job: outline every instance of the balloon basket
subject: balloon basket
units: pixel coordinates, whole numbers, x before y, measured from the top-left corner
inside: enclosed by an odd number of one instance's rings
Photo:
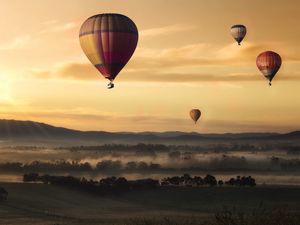
[[[107,85],[107,89],[111,89],[115,87],[114,86],[113,81],[109,81],[111,82]]]

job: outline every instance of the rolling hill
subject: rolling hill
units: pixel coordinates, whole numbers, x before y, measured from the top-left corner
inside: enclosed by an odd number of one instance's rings
[[[0,140],[2,145],[6,144],[40,144],[69,145],[88,145],[109,144],[113,143],[118,144],[154,143],[159,144],[193,144],[227,142],[246,141],[244,142],[255,141],[296,141],[300,140],[300,131],[296,131],[284,134],[272,133],[240,133],[210,134],[202,134],[194,132],[189,133],[187,132],[172,131],[168,132],[142,132],[138,133],[132,132],[116,132],[94,131],[81,131],[60,127],[56,127],[48,124],[31,121],[5,120],[3,118],[0,122]]]

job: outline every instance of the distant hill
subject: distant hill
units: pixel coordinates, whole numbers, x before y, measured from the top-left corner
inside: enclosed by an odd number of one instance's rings
[[[82,131],[52,126],[48,124],[31,121],[5,120],[1,119],[0,122],[0,140],[2,145],[13,144],[37,144],[41,143],[59,145],[92,145],[118,143],[128,144],[145,143],[178,144],[184,145],[187,144],[196,144],[211,143],[243,141],[279,141],[300,140],[300,131],[283,134],[273,133],[244,133],[206,134],[202,134],[194,132],[181,132],[177,131],[163,132],[116,132],[94,131]]]

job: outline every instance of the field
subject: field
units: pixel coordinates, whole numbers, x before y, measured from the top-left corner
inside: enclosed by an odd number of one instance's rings
[[[29,224],[33,225],[40,224],[46,225],[79,224],[131,224],[133,220],[138,218],[146,224],[148,219],[170,218],[177,221],[194,218],[192,219],[204,222],[214,217],[215,213],[220,211],[226,207],[230,210],[234,208],[240,211],[250,212],[253,209],[261,206],[265,209],[280,208],[292,213],[300,214],[300,187],[266,186],[261,186],[253,188],[221,187],[209,188],[210,187],[196,188],[173,188],[145,191],[132,192],[118,196],[97,196],[56,186],[40,184],[8,183],[1,183],[0,186],[5,188],[9,193],[8,201],[0,202],[0,224],[7,225]]]

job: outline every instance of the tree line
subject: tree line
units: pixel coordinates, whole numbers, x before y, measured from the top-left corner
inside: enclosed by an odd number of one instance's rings
[[[96,172],[117,171],[155,171],[162,170],[161,165],[157,163],[151,163],[153,162],[148,163],[143,161],[131,161],[124,164],[121,160],[104,160],[100,161],[94,166],[87,162],[83,162],[62,160],[60,160],[53,162],[35,161],[27,163],[15,162],[10,162],[0,163],[0,171],[23,172],[31,171],[36,172],[45,172],[52,171],[61,172],[65,171],[82,172]]]
[[[198,145],[175,145],[153,144],[148,144],[140,143],[135,145],[123,144],[110,144],[91,146],[82,146],[62,147],[54,148],[60,150],[83,151],[93,151],[110,152],[114,151],[129,152],[137,151],[144,152],[147,154],[150,152],[158,152],[181,151],[190,151],[197,152],[210,151],[208,152],[215,151],[219,152],[234,151],[268,151],[278,149],[278,144],[274,145],[270,144],[262,144],[234,143],[230,144],[226,143],[226,144],[221,143],[217,144],[212,144],[200,146]],[[285,145],[281,148],[295,148],[294,145],[290,146],[285,146]],[[300,146],[296,146],[298,149]]]
[[[238,176],[235,178],[229,178],[231,179],[225,181],[221,180],[217,180],[214,176],[209,174],[204,177],[196,176],[192,177],[188,174],[184,174],[183,176],[176,176],[163,178],[160,183],[163,186],[167,185],[168,186],[218,186],[216,185],[221,186],[225,185],[232,186],[247,186],[251,187],[256,186],[256,182],[255,179],[250,176]]]
[[[242,177],[238,176],[236,178],[232,178],[226,181],[221,180],[217,180],[214,176],[209,174],[204,177],[196,176],[193,177],[188,174],[184,174],[183,176],[179,176],[167,177],[160,180],[148,178],[147,179],[129,180],[123,177],[115,177],[115,176],[103,178],[99,180],[88,179],[84,178],[79,178],[71,176],[62,176],[40,175],[37,173],[30,173],[28,174],[24,174],[23,179],[24,182],[41,182],[47,184],[57,185],[75,188],[89,192],[101,194],[116,193],[121,193],[129,191],[143,190],[160,188],[169,187],[190,187],[211,186],[211,187],[224,185],[233,186],[246,187],[244,186],[254,187],[256,184],[255,179],[250,176],[246,177]]]
[[[272,157],[267,161],[259,166],[253,163],[252,164],[244,157],[230,156],[224,155],[221,157],[210,158],[207,162],[196,162],[195,160],[190,164],[183,164],[180,168],[176,167],[176,161],[180,156],[184,160],[188,160],[193,156],[188,152],[183,153],[171,152],[169,155],[170,159],[168,160],[175,162],[167,167],[167,166],[158,163],[141,161],[134,161],[124,162],[120,160],[103,160],[96,163],[96,165],[92,165],[88,162],[83,162],[63,160],[58,160],[53,162],[43,161],[35,161],[26,163],[16,162],[6,162],[0,163],[0,171],[7,172],[19,172],[23,173],[32,172],[62,172],[66,171],[79,172],[106,172],[110,171],[119,172],[141,172],[176,171],[191,171],[248,171],[300,171],[300,159],[297,158],[293,159],[285,159],[277,157]]]
[[[79,178],[71,176],[52,176],[47,174],[45,175],[40,175],[37,173],[31,173],[29,174],[24,174],[23,178],[23,182],[41,182],[45,184],[57,185],[62,186],[74,188],[85,191],[98,194],[117,194],[129,191],[142,190],[150,189],[154,189],[159,187],[159,181],[151,178],[146,179],[132,180],[128,180],[123,177],[115,177],[115,176],[103,178],[98,181],[93,179]]]
[[[182,176],[175,176],[163,178],[160,180],[148,178],[147,179],[129,180],[123,177],[115,177],[115,176],[103,178],[98,181],[93,179],[79,178],[71,176],[62,176],[40,175],[37,173],[29,173],[23,175],[23,182],[40,182],[46,184],[57,185],[72,188],[74,188],[91,193],[103,195],[108,194],[119,194],[130,191],[146,190],[153,189],[169,187],[191,187],[210,186],[210,187],[227,185],[228,186],[249,187],[253,187],[257,185],[255,179],[250,176],[238,176],[235,178],[231,178],[226,181],[221,180],[217,180],[214,176],[209,174],[204,177],[196,176],[193,177],[187,173]],[[8,192],[4,188],[0,187],[0,201],[6,200],[8,197]]]

